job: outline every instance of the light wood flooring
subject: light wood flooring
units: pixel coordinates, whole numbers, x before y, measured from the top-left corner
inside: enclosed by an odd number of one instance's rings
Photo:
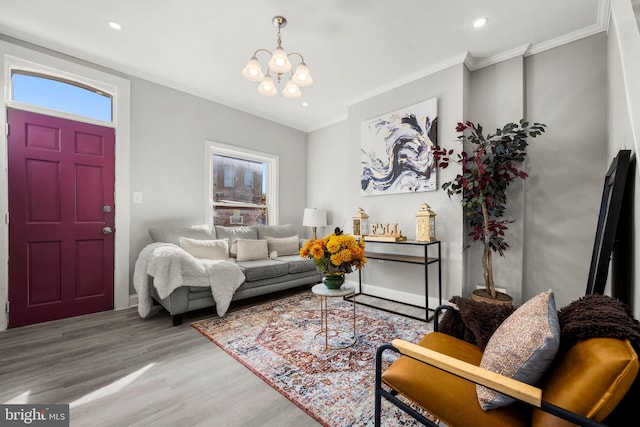
[[[213,308],[186,314],[182,325],[173,328],[169,314],[159,307],[155,307],[153,317],[146,319],[139,318],[136,308],[99,313],[24,327],[0,331],[0,403],[70,403],[71,426],[84,427],[167,426],[246,427],[267,426],[320,426],[316,421],[191,327],[190,322],[216,316]]]
[[[150,318],[142,319],[137,315],[137,308],[99,313],[35,325],[0,331],[0,403],[70,403],[71,427],[168,426],[245,427],[304,427],[321,425],[189,325],[195,321],[216,316],[214,307],[185,314],[182,325],[173,327],[168,312],[156,305]],[[296,292],[309,292],[303,287],[296,290],[232,303],[230,311]],[[401,310],[406,308],[385,302],[387,308]],[[424,310],[417,309],[412,315],[424,315]]]

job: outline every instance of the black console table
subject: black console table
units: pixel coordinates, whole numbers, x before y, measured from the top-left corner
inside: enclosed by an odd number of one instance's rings
[[[392,245],[409,245],[422,246],[424,250],[424,256],[405,255],[379,252],[364,252],[367,258],[373,260],[375,259],[396,262],[424,265],[425,307],[425,317],[420,317],[414,316],[387,309],[368,303],[357,301],[356,296],[363,295],[385,300],[393,301],[403,305],[422,308],[421,306],[414,305],[375,296],[367,294],[362,292],[362,271],[359,271],[359,290],[356,294],[345,299],[353,298],[356,303],[403,315],[404,316],[428,322],[433,318],[433,315],[429,316],[429,310],[434,311],[429,306],[428,301],[429,295],[428,291],[429,287],[429,277],[428,273],[430,264],[438,263],[438,297],[439,305],[442,304],[441,258],[441,245],[440,241],[425,242],[412,240],[387,242],[383,241],[370,241],[369,243]],[[428,257],[428,248],[433,245],[437,246],[437,256]]]

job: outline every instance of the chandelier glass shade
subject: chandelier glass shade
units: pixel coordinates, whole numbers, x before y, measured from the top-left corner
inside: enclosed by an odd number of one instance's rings
[[[272,21],[274,26],[278,27],[277,38],[277,47],[272,51],[265,49],[257,49],[242,71],[242,75],[249,80],[255,82],[259,82],[258,88],[258,92],[266,96],[272,96],[278,94],[277,85],[286,79],[286,83],[282,92],[283,96],[293,99],[298,98],[302,95],[300,88],[309,86],[314,82],[301,54],[296,52],[290,53],[286,53],[282,46],[280,29],[288,24],[285,18],[281,16],[275,16]],[[265,70],[257,57],[262,53],[270,56]],[[291,61],[292,58],[297,58],[299,62],[294,69]]]

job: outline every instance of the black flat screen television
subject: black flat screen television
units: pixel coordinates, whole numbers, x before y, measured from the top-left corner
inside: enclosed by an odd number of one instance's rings
[[[631,230],[618,230],[622,207],[630,204],[624,203],[625,193],[627,198],[631,195],[629,191],[624,192],[628,177],[631,154],[631,150],[620,150],[613,160],[605,177],[604,184],[591,262],[586,291],[586,295],[595,294],[604,294],[607,279],[612,256],[620,237],[631,239]],[[629,287],[631,283],[627,283],[625,287]]]

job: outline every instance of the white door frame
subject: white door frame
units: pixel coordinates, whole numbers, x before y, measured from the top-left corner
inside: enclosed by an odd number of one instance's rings
[[[69,119],[78,120],[115,128],[116,136],[115,161],[115,231],[114,278],[114,306],[115,310],[129,307],[129,271],[130,163],[130,81],[92,68],[0,40],[0,56],[2,60],[0,71],[0,79],[4,87],[4,95],[0,101],[0,129],[6,129],[6,107],[12,107]],[[11,71],[15,68],[26,69],[77,81],[113,94],[113,123],[79,117],[75,115],[31,106],[11,101]],[[8,319],[6,310],[8,299],[8,218],[7,134],[2,131],[0,158],[1,177],[0,186],[0,330],[7,329]]]

